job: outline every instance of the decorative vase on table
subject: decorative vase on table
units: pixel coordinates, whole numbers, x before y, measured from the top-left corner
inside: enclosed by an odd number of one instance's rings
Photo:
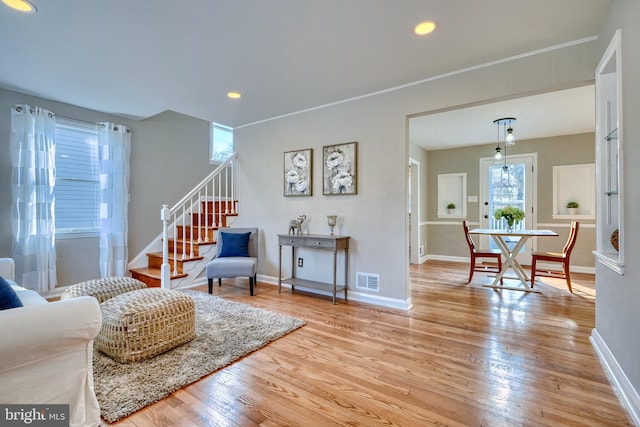
[[[504,218],[506,231],[510,233],[514,231],[514,219]]]
[[[333,236],[334,234],[334,228],[336,224],[337,220],[337,216],[335,215],[327,215],[327,218],[328,224],[330,228],[330,235]]]
[[[505,225],[505,229],[509,232],[514,232],[514,225],[519,223],[519,221],[523,220],[525,215],[523,210],[520,209],[520,208],[508,206],[496,210],[493,215],[495,220],[503,219]]]

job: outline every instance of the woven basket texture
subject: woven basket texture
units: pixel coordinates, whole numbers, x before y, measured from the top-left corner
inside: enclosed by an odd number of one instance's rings
[[[118,295],[135,290],[146,288],[146,284],[136,279],[129,277],[109,277],[91,280],[79,283],[70,287],[63,292],[61,296],[62,300],[74,298],[81,296],[93,296],[101,303]]]
[[[105,353],[115,360],[122,363],[136,362],[150,358],[190,341],[195,337],[195,305],[193,299],[183,293],[171,290],[156,288],[149,288],[124,293],[106,301],[100,305],[103,319],[101,329],[95,340],[96,349]]]

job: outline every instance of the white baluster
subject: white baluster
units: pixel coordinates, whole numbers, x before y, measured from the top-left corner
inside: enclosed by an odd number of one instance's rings
[[[216,177],[218,184],[218,228],[222,228],[222,218],[221,199],[221,193],[222,195],[221,186],[221,181],[222,181],[219,175]]]
[[[229,191],[228,178],[229,166],[228,166],[224,168],[225,176],[225,192],[226,196],[225,201],[225,213],[228,214],[229,212],[229,206],[228,208],[229,200]]]
[[[190,245],[190,258],[194,258],[193,242],[194,240],[193,236],[194,230],[194,222],[193,217],[194,219],[193,199],[192,198],[190,202],[191,222],[191,229],[189,241]],[[198,225],[200,222],[200,218],[198,214]]]
[[[235,170],[234,163],[232,160],[230,164],[231,172],[231,189],[230,187],[231,193],[231,210],[234,215],[236,213],[235,198]]]
[[[211,225],[214,229],[216,226],[216,180],[215,178],[211,178]]]
[[[202,203],[201,190],[198,191],[197,202],[197,208],[199,216],[197,227],[198,242],[202,242],[202,238],[201,234],[202,230]],[[206,214],[205,216],[205,223],[206,221]],[[193,240],[193,235],[192,238]]]
[[[163,262],[161,266],[161,287],[165,289],[170,289],[170,266],[168,262],[168,222],[170,219],[170,210],[167,204],[164,204],[161,210],[161,219],[163,223]]]
[[[236,166],[237,160],[237,156],[235,156],[234,159],[234,170],[236,177],[236,192],[234,200],[238,200],[240,199],[239,190],[240,189],[239,182],[239,168],[237,164]],[[235,212],[238,213],[238,208],[236,202]]]
[[[184,236],[186,236],[186,221],[187,217],[186,214],[185,205],[183,205],[182,208],[182,213],[183,223],[182,227],[183,241],[182,259],[186,259],[186,245],[184,242]],[[174,239],[174,245],[177,245],[177,239]]]
[[[177,270],[177,248],[176,239],[178,235],[177,221],[177,217],[175,216],[171,219],[173,219],[173,234],[174,238],[173,259],[173,271],[174,275],[177,275],[178,271]]]
[[[204,200],[205,214],[205,223],[204,232],[205,234],[204,241],[208,241],[208,228],[209,230],[208,221],[208,187],[206,184],[204,188],[205,192]],[[202,233],[202,229],[201,227],[201,231]]]

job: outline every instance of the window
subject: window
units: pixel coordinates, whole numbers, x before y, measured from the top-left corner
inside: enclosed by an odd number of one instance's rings
[[[97,130],[97,126],[60,118],[56,118],[56,152],[55,156],[56,178],[54,190],[55,198],[55,217],[56,235],[74,236],[98,233],[100,228],[99,222],[100,188]]]
[[[219,124],[213,123],[212,126],[212,133],[210,155],[210,163],[221,163],[227,160],[234,152],[233,139],[233,129]]]

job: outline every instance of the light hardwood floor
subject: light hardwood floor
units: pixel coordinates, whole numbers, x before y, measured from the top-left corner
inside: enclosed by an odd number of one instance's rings
[[[410,267],[413,309],[406,312],[353,302],[333,304],[327,298],[296,292],[278,294],[276,286],[258,283],[255,297],[248,296],[248,282],[227,280],[220,289],[214,285],[214,295],[302,318],[307,322],[304,327],[111,426],[430,426],[616,426],[633,425],[611,387],[588,339],[594,324],[593,275],[576,274],[574,278],[576,293],[570,295],[562,281],[537,286],[543,293],[528,293],[506,290],[498,291],[480,286],[490,279],[477,272],[471,285],[465,284],[469,265],[460,263],[429,262]]]

